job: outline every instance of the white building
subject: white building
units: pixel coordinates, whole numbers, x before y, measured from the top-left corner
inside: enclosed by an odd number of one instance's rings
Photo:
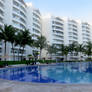
[[[85,43],[89,41],[92,41],[92,28],[90,24],[86,22],[81,22],[74,19],[65,19],[63,18],[50,15],[42,16],[39,10],[39,9],[34,8],[31,3],[25,3],[24,0],[0,0],[0,26],[3,26],[4,24],[11,25],[18,29],[25,29],[25,28],[30,30],[31,35],[33,35],[33,39],[36,40],[38,39],[36,38],[42,34],[45,36],[49,45],[54,45],[58,47],[62,44],[68,45],[75,41],[79,43]],[[36,48],[32,48],[28,46],[26,46],[26,48],[24,50],[24,57],[26,57],[27,59],[28,54],[31,54],[36,51],[38,51],[40,50]],[[7,43],[7,60],[13,60],[13,55],[12,51],[11,47],[12,48],[10,43]],[[3,41],[1,42],[0,43],[0,60],[4,58],[4,45]],[[18,59],[18,52],[19,46],[16,46],[15,49],[15,55],[17,61]],[[47,51],[46,53],[44,50],[43,57],[46,57],[47,53],[46,55]],[[22,48],[19,53],[19,57],[21,58],[21,54]]]
[[[82,30],[82,42],[84,43],[88,43],[86,42],[91,41],[91,34],[92,36],[91,31],[91,25],[86,22],[82,22],[81,24]]]
[[[40,36],[41,36],[42,27],[42,23],[41,14],[39,10],[39,9],[34,8],[31,3],[28,3],[27,6],[27,29],[29,29],[31,34],[33,37],[32,38],[33,40],[37,40],[37,37]],[[39,51],[39,49],[35,48],[30,48],[28,45],[27,47],[27,53],[25,54],[29,55],[27,54],[32,54],[32,51],[34,54],[35,51]]]
[[[81,23],[79,20],[77,20],[66,18],[62,18],[49,15],[46,16],[45,17],[44,15],[42,24],[43,30],[42,28],[42,33],[47,39],[48,44],[53,45],[53,44],[57,46],[60,46],[58,45],[63,44],[68,45],[73,43],[74,42],[78,42],[79,44],[86,43],[89,41],[91,41],[92,37],[91,39],[92,36],[91,27],[88,23],[84,22]],[[79,55],[78,57],[77,53],[74,52],[74,53],[68,55],[68,59],[70,60],[77,59],[75,60],[79,59]],[[43,56],[43,57],[47,56],[46,51],[44,51]]]
[[[1,0],[0,3],[1,3],[0,6],[2,5],[2,10],[4,11],[0,12],[1,15],[3,15],[3,20],[0,22],[3,22],[3,26],[4,24],[11,25],[16,28],[19,29],[25,29],[26,27],[26,5],[23,0]],[[12,47],[10,43],[7,43],[7,49],[6,56],[7,60],[13,60],[13,56]],[[15,52],[15,59],[18,60],[18,51],[19,47],[18,46],[14,48],[16,49],[14,50]],[[1,56],[2,60],[3,60],[5,56],[4,55],[4,42],[2,45],[2,58]],[[22,48],[19,53],[19,57],[21,58],[21,54]],[[25,55],[25,50],[24,52],[24,57]]]
[[[33,37],[34,40],[37,40],[37,37],[41,35],[42,26],[41,21],[41,15],[40,11],[32,6],[31,3],[27,4],[23,1],[25,0],[1,0],[0,3],[0,26],[3,26],[4,24],[11,25],[16,28],[19,29],[29,29],[30,32]],[[13,56],[12,47],[10,43],[7,43],[7,50],[6,54],[7,60],[13,60]],[[30,48],[28,45],[24,50],[24,57],[27,57],[28,54],[32,54],[33,51],[38,51],[38,49],[36,48]],[[2,59],[3,60],[5,56],[4,55],[4,43],[2,42],[0,42],[0,53],[1,51],[0,56],[1,58],[0,59]],[[18,53],[19,46],[16,46],[15,49],[15,59],[18,60]],[[19,57],[20,57],[19,59],[21,59],[22,48],[19,52]]]
[[[64,44],[64,23],[63,19],[59,18],[61,17],[50,16],[52,15],[48,15],[43,17],[42,28],[42,33],[46,38],[49,45],[53,45],[57,47],[58,47],[62,44]],[[46,57],[44,55],[47,55],[43,53],[43,58],[44,57]]]
[[[4,22],[4,17],[5,7],[4,2],[5,4],[5,0],[0,0],[0,26],[3,26]],[[0,61],[3,55],[3,50],[5,50],[1,47],[3,47],[3,42],[1,40],[0,45]]]
[[[64,44],[64,23],[63,19],[59,18],[61,17],[49,16],[50,17],[46,16],[48,17],[43,17],[43,22],[42,23],[43,27],[42,34],[47,38],[47,42],[51,45],[59,46],[60,44]]]
[[[70,19],[66,19],[65,22],[65,31],[64,29],[65,33],[65,44],[70,44],[74,42],[78,42],[78,41],[79,37],[78,39],[79,35],[79,30],[80,32],[79,26],[76,20]]]
[[[0,2],[0,26],[2,26],[4,22],[4,6],[5,8],[4,3],[6,1],[2,0]]]

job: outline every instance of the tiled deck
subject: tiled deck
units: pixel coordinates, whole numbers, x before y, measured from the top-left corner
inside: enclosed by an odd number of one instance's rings
[[[92,92],[92,84],[88,84],[74,85],[70,85],[66,84],[68,85],[58,84],[43,84],[29,83],[14,82],[13,81],[3,80],[0,79],[0,92]]]

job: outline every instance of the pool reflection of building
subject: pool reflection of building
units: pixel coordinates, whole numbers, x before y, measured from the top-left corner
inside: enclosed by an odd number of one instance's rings
[[[92,63],[90,62],[86,63],[64,63],[60,65],[44,66],[35,66],[21,67],[15,68],[5,69],[1,69],[0,72],[0,78],[10,80],[17,81],[28,82],[49,83],[76,83],[74,84],[79,83],[92,83],[92,77],[91,79],[92,73]]]

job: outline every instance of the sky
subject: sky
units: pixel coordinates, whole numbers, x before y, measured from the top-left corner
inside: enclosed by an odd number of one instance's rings
[[[33,6],[39,9],[43,15],[44,14],[49,13],[53,15],[62,17],[66,17],[74,19],[78,19],[82,21],[86,21],[90,23],[92,23],[92,0],[23,0],[26,2],[32,2]]]

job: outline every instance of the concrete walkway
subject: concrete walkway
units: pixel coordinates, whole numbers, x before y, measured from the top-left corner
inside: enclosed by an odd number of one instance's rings
[[[29,83],[14,82],[13,81],[3,80],[0,79],[0,92],[92,92],[92,84],[88,84],[74,85],[70,85],[66,84],[68,85],[58,84],[43,84]]]

